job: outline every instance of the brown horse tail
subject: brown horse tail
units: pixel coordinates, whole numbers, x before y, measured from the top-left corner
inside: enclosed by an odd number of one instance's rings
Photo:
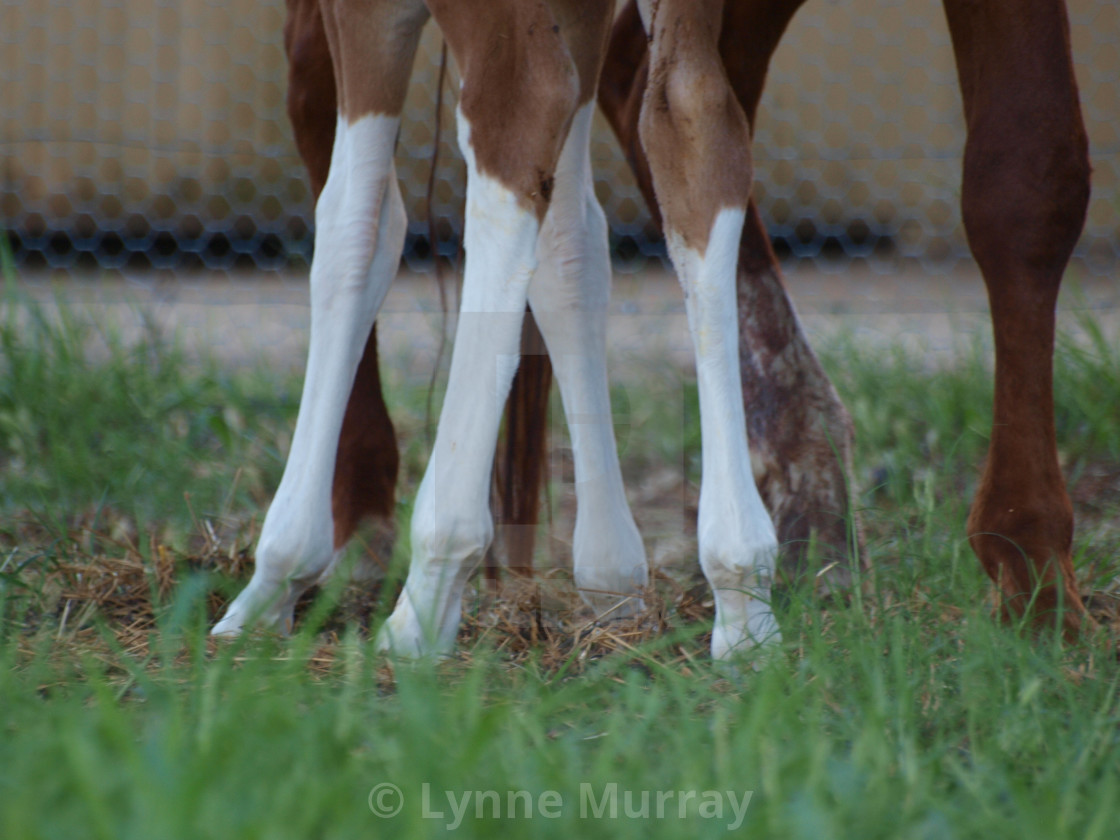
[[[507,405],[503,437],[499,440],[494,472],[495,493],[499,506],[498,522],[510,573],[526,577],[532,574],[536,527],[539,515],[541,487],[548,475],[547,442],[549,397],[552,378],[552,367],[536,322],[527,307],[521,338],[521,360],[512,385]],[[487,558],[486,577],[492,582],[497,581],[497,567],[492,554]]]

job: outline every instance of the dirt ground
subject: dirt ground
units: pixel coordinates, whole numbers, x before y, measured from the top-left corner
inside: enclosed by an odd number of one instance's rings
[[[150,274],[111,279],[26,277],[20,286],[51,309],[62,300],[79,316],[101,325],[113,323],[127,341],[151,325],[181,341],[188,355],[211,353],[229,364],[248,365],[263,361],[280,370],[301,370],[305,361],[309,326],[307,274],[202,274],[160,278]],[[978,271],[969,264],[947,274],[915,268],[896,273],[878,273],[867,268],[835,264],[797,265],[786,268],[787,287],[814,344],[845,334],[872,344],[902,344],[925,355],[932,365],[951,362],[953,349],[977,335],[989,335],[987,301]],[[685,371],[692,366],[692,354],[681,292],[672,273],[658,266],[635,272],[615,271],[608,327],[612,375],[625,378],[628,370],[669,362]],[[408,376],[429,376],[434,359],[442,322],[435,276],[402,271],[388,294],[379,319],[382,358]],[[1120,278],[1070,269],[1059,303],[1059,332],[1075,339],[1085,335],[1078,316],[1087,311],[1111,339],[1120,341]]]

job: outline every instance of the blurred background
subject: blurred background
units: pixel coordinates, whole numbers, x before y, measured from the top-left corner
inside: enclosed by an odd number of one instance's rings
[[[286,65],[282,44],[284,0],[0,0],[0,221],[16,265],[27,275],[50,274],[301,270],[313,252],[313,207],[285,113]],[[963,125],[950,43],[940,4],[913,0],[814,0],[797,15],[773,65],[756,133],[757,198],[781,257],[840,271],[854,267],[884,273],[915,266],[941,273],[970,263],[958,208]],[[1115,276],[1120,249],[1120,12],[1113,0],[1070,0],[1074,51],[1094,169],[1093,197],[1074,263],[1089,277]],[[438,32],[429,25],[417,64],[396,159],[411,222],[404,258],[410,268],[426,268],[431,254],[425,202],[440,42]],[[592,149],[598,192],[610,223],[612,249],[619,269],[639,269],[665,252],[613,137],[601,118]],[[456,253],[462,226],[464,171],[454,138],[452,112],[456,83],[449,77],[434,203],[437,249],[450,257]]]

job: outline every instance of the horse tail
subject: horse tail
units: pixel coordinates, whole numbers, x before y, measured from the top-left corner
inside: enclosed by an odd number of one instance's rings
[[[499,519],[508,568],[512,574],[525,577],[531,576],[542,485],[547,487],[548,469],[547,446],[549,397],[552,379],[552,368],[539,328],[527,307],[521,338],[521,359],[507,402],[504,433],[498,444],[494,473],[495,494],[498,499]],[[493,582],[498,578],[496,564],[491,556],[487,564],[487,578]]]

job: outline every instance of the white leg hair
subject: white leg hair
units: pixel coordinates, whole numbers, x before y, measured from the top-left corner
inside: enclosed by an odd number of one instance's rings
[[[339,118],[328,177],[316,208],[316,249],[310,278],[311,328],[307,371],[292,445],[280,485],[267,514],[258,543],[253,578],[212,631],[214,635],[236,635],[252,620],[284,632],[290,631],[294,603],[305,590],[330,571],[335,561],[331,493],[337,448],[345,410],[366,339],[398,266],[408,221],[394,170],[393,151],[400,118],[369,114],[350,124]]]
[[[666,241],[686,296],[686,308],[696,356],[702,437],[702,482],[699,507],[698,537],[701,565],[714,593],[716,613],[712,642],[712,658],[720,659],[758,644],[781,639],[768,601],[777,547],[775,530],[755,484],[750,464],[741,386],[735,278],[737,254],[744,214],[742,209],[724,208],[719,212],[712,227],[706,252],[701,254],[670,232]]]
[[[403,593],[379,635],[378,646],[408,657],[447,652],[454,646],[465,583],[491,542],[493,531],[489,502],[492,461],[503,407],[518,363],[521,328],[539,229],[536,215],[519,204],[514,194],[492,177],[478,171],[470,143],[470,125],[460,112],[458,116],[459,142],[468,166],[467,203],[464,242],[467,255],[462,302],[445,397],[432,454],[416,497],[411,526],[412,559]]]
[[[538,267],[529,289],[529,302],[547,345],[561,391],[572,442],[578,507],[573,547],[575,581],[583,596],[597,611],[620,615],[642,608],[641,600],[630,596],[624,603],[612,592],[632,596],[647,583],[648,573],[643,544],[626,500],[614,436],[606,367],[606,308],[609,296],[610,270],[605,216],[594,194],[589,149],[591,122],[595,105],[593,101],[578,109],[557,166],[554,191],[538,243]]]

